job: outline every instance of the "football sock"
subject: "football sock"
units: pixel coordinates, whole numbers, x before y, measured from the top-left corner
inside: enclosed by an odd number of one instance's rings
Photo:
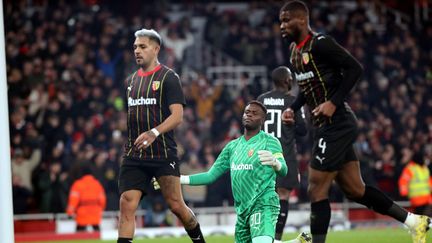
[[[197,243],[205,243],[205,241],[201,231],[199,223],[197,223],[196,227],[192,229],[186,231],[192,241],[192,242]]]
[[[326,238],[326,236],[328,229],[331,216],[331,211],[330,204],[328,199],[327,199],[312,203],[311,204],[310,226],[312,237],[312,242],[315,243],[324,243]]]
[[[400,222],[404,223],[406,220],[408,216],[408,211],[393,202],[393,203],[389,209],[387,215],[391,216],[392,217]]]
[[[412,213],[408,213],[408,214],[405,221],[404,220],[404,224],[410,228],[414,228],[415,227],[417,222],[416,219],[416,215]]]
[[[289,205],[289,201],[287,200],[280,200],[280,212],[277,220],[275,234],[275,240],[281,240],[282,238],[284,227],[285,227],[288,215]]]
[[[382,192],[375,188],[370,186],[366,186],[364,194],[362,198],[354,201],[364,205],[373,210],[381,214],[390,216],[399,221],[404,223],[408,216],[408,212],[404,209],[398,205],[394,203],[391,199]]]
[[[120,238],[120,236],[117,240],[117,243],[132,243],[132,240],[134,239],[130,238]]]

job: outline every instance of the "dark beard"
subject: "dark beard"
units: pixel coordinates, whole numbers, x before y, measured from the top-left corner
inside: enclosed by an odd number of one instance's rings
[[[294,37],[292,35],[288,35],[284,37],[282,37],[282,40],[283,46],[289,46],[293,41],[294,43]]]
[[[298,29],[294,29],[294,31],[292,33],[288,34],[284,37],[282,37],[283,44],[285,44],[289,46],[292,42],[296,42],[298,45],[297,41],[299,41],[298,39],[300,35],[300,30]]]
[[[254,126],[251,124],[243,124],[244,128],[249,131],[252,131],[260,129],[260,125],[256,126]]]

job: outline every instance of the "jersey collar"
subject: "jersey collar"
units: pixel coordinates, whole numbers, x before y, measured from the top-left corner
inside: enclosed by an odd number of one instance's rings
[[[306,43],[306,42],[313,36],[309,33],[304,40],[303,40],[295,47],[298,49],[302,48]]]
[[[142,77],[150,75],[156,72],[161,69],[162,66],[160,65],[162,64],[158,64],[153,70],[145,72],[144,72],[141,67],[138,71],[138,76]]]
[[[247,142],[248,143],[250,143],[259,138],[260,136],[263,132],[262,130],[260,131],[255,135],[248,140],[247,141],[244,135],[242,136],[243,140]]]

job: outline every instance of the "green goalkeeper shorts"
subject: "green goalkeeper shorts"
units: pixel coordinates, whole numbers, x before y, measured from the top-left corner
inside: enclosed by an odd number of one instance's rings
[[[263,236],[271,236],[274,240],[275,233],[275,229],[279,213],[279,207],[266,205],[255,208],[251,213],[245,216],[237,216],[237,220],[235,228],[235,243],[251,243],[254,237]]]

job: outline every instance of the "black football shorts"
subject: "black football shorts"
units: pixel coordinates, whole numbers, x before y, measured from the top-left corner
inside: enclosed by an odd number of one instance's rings
[[[322,171],[337,171],[341,169],[344,164],[350,161],[358,161],[353,145],[358,135],[357,121],[354,115],[350,112],[347,111],[340,115],[333,117],[330,122],[315,130],[312,159],[310,165],[314,169]]]
[[[288,168],[288,172],[286,176],[280,177],[282,176],[277,176],[276,181],[276,188],[281,187],[281,188],[285,188],[289,190],[291,190],[298,187],[299,185],[299,179],[298,162],[295,158],[295,155],[291,156],[284,156]]]
[[[133,190],[133,189],[142,191],[143,195],[147,194],[146,193],[146,189],[151,181],[152,177],[159,178],[160,176],[164,176],[171,175],[179,177],[180,176],[179,165],[178,161],[159,161],[155,162],[139,161],[124,158],[123,162],[120,168],[119,179],[118,183],[119,187],[119,193],[121,194],[128,190]]]

